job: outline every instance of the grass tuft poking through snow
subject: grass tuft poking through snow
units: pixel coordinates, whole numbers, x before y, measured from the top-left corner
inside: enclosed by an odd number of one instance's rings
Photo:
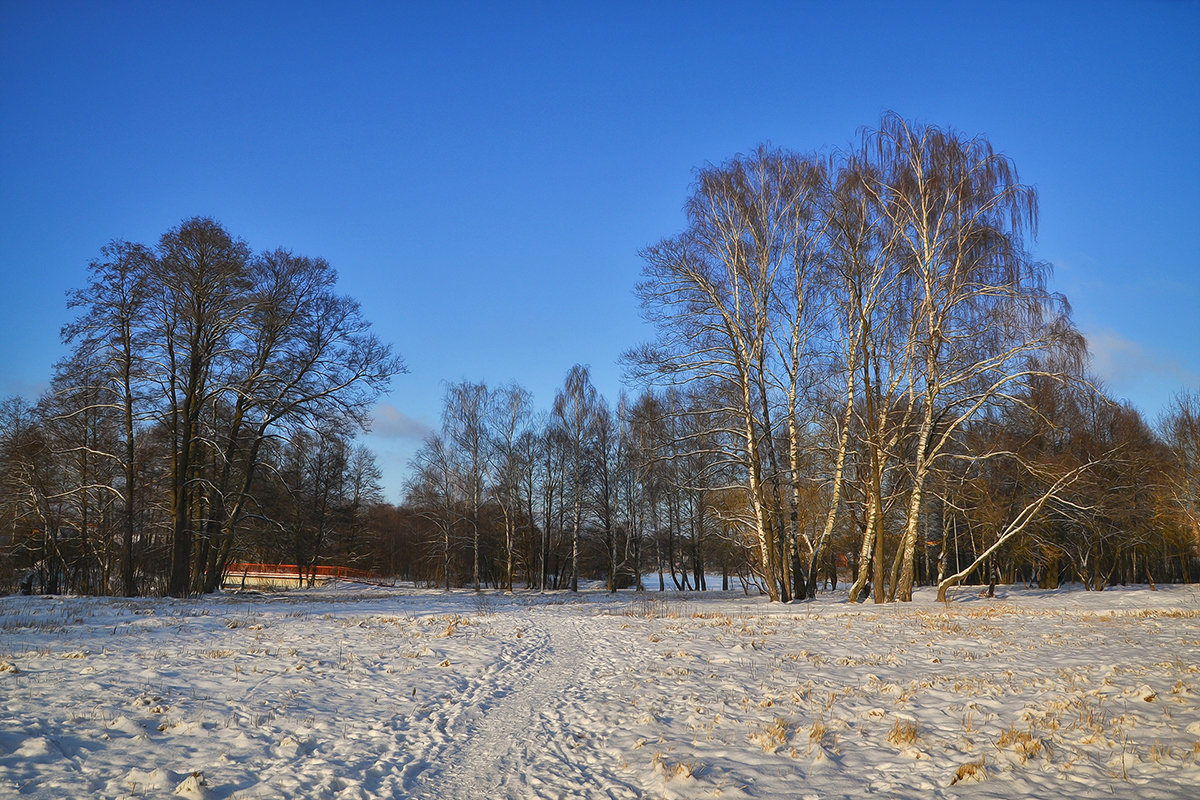
[[[774,753],[786,745],[791,737],[792,727],[787,720],[777,717],[769,726],[757,727],[751,734],[750,738],[759,743],[765,753]]]
[[[1041,754],[1043,749],[1043,742],[1030,731],[1017,731],[1013,726],[1002,732],[996,743],[997,748],[1013,750],[1020,758],[1022,763]]]
[[[985,760],[981,760],[969,762],[962,764],[957,768],[950,783],[953,785],[958,784],[979,783],[985,780],[988,776]]]
[[[917,741],[919,733],[919,729],[916,723],[906,720],[897,720],[887,735],[887,741],[892,744],[903,747],[907,747],[913,745]]]

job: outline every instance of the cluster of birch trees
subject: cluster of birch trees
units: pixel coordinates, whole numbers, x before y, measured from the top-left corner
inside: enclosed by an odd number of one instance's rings
[[[1136,468],[1158,444],[1135,412],[1114,406],[1083,378],[1087,346],[1072,324],[1066,300],[1047,289],[1049,266],[1030,257],[1026,244],[1037,224],[1036,191],[1019,180],[1014,164],[986,141],[888,115],[848,151],[812,156],[765,148],[698,171],[686,208],[686,229],[643,251],[645,270],[638,292],[657,339],[629,354],[637,375],[686,390],[690,403],[678,413],[704,419],[694,450],[712,452],[710,468],[743,498],[731,511],[758,546],[758,571],[773,599],[808,597],[839,528],[851,527],[852,600],[871,587],[876,602],[911,599],[915,581],[936,583],[940,594],[995,561],[1020,540],[1030,551],[1028,564],[1044,583],[1066,555],[1082,577],[1099,586],[1142,551],[1142,568],[1166,568],[1173,557],[1185,571],[1196,554],[1195,518],[1166,512],[1187,510],[1164,493],[1146,501],[1159,504],[1157,533],[1138,537],[1111,518],[1113,486],[1155,493],[1162,477]]]
[[[315,563],[335,539],[352,551],[365,532],[366,514],[379,499],[379,471],[370,452],[354,443],[378,396],[403,363],[372,333],[355,300],[336,293],[336,274],[327,262],[281,250],[256,253],[209,218],[193,218],[166,232],[154,246],[114,240],[89,267],[90,284],[69,297],[78,316],[62,330],[70,354],[57,366],[50,390],[35,405],[13,398],[0,405],[0,510],[3,514],[5,577],[29,590],[123,593],[164,592],[177,596],[214,590],[230,558]]]

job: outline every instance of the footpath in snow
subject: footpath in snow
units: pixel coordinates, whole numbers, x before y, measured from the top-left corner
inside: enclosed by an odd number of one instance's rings
[[[849,605],[837,594],[804,604],[774,605],[738,594],[497,594],[341,587],[323,590],[188,600],[0,597],[0,797],[205,798],[618,798],[1067,797],[1194,798],[1200,782],[1200,587],[1166,586],[1092,592],[1003,590],[992,600],[964,590],[945,606],[922,592],[913,604]]]

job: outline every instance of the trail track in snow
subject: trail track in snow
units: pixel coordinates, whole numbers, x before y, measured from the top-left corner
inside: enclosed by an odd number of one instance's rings
[[[599,763],[594,752],[572,733],[562,709],[590,692],[590,684],[603,657],[585,636],[581,609],[559,607],[549,610],[532,606],[520,624],[521,635],[505,643],[498,659],[461,696],[431,708],[424,730],[409,729],[411,739],[424,740],[422,749],[405,754],[410,758],[401,782],[410,796],[421,798],[491,798],[634,797],[638,794],[621,778],[614,763]]]

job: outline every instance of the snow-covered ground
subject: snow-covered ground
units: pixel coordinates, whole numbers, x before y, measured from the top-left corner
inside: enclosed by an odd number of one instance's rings
[[[197,599],[0,598],[0,797],[417,798],[623,798],[1052,797],[1194,798],[1200,796],[1200,588],[1169,586],[1090,592],[1002,590],[994,600],[964,589],[946,606],[922,592],[912,604],[848,605],[840,594],[789,607],[735,594],[503,595],[341,586],[319,591]]]

